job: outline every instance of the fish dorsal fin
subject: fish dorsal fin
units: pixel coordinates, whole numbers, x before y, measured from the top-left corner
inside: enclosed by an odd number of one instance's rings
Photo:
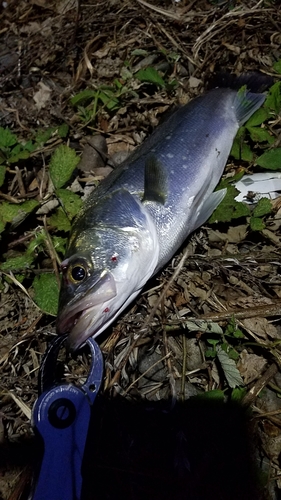
[[[144,188],[144,194],[142,202],[149,201],[159,203],[164,205],[166,200],[167,194],[167,180],[165,171],[163,166],[161,162],[154,156],[150,156],[145,163]]]

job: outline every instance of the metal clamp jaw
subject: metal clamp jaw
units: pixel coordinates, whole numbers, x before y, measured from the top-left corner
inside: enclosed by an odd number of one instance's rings
[[[39,377],[39,389],[41,393],[34,406],[32,417],[32,424],[35,430],[43,438],[44,452],[39,475],[30,498],[34,500],[80,500],[82,481],[81,468],[91,414],[91,407],[94,402],[101,384],[103,375],[103,358],[99,347],[93,339],[88,339],[87,344],[91,350],[92,362],[89,375],[85,383],[80,388],[69,384],[63,384],[55,386],[54,375],[54,370],[60,348],[66,339],[64,335],[56,338],[47,351],[41,365]]]

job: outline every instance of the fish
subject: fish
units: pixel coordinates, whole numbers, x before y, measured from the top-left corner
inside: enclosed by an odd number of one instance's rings
[[[105,330],[136,297],[150,278],[158,272],[168,262],[190,234],[205,222],[224,198],[226,189],[214,191],[223,173],[237,131],[264,102],[266,94],[257,90],[248,90],[246,82],[253,81],[253,77],[239,78],[233,87],[214,88],[197,97],[175,111],[133,152],[131,156],[109,174],[88,197],[73,224],[65,257],[61,265],[62,279],[56,328],[58,334],[68,333],[68,348],[74,351],[84,344],[88,337],[96,337]]]

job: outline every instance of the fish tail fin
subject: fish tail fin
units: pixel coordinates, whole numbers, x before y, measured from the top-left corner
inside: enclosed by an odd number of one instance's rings
[[[237,93],[234,101],[234,105],[236,113],[237,120],[240,126],[244,124],[252,115],[262,105],[265,100],[266,96],[265,94],[260,94],[248,92],[246,86],[243,86]]]
[[[273,83],[273,78],[262,73],[256,72],[252,72],[245,74],[243,74],[237,77],[236,75],[224,73],[220,73],[214,76],[209,83],[208,88],[227,88],[238,91],[234,101],[234,105],[239,126],[243,125],[250,117],[263,103],[266,97],[262,92],[266,91]]]

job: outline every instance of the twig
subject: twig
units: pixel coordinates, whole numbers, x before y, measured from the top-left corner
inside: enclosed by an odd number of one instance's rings
[[[24,197],[26,196],[26,192],[23,181],[20,169],[19,170],[18,166],[15,166],[16,175],[18,183],[20,193],[22,197]]]
[[[48,249],[49,254],[52,261],[53,267],[59,287],[60,287],[60,277],[58,269],[58,264],[59,266],[60,262],[59,258],[55,249],[47,228],[46,216],[44,216],[44,229],[46,240],[46,245]]]
[[[258,395],[261,391],[268,383],[278,372],[278,367],[274,362],[266,371],[263,375],[255,384],[245,396],[242,401],[242,404],[246,406],[250,406],[254,401]]]
[[[144,331],[151,321],[159,305],[164,298],[171,285],[174,281],[182,269],[183,265],[184,265],[185,261],[189,254],[189,248],[187,247],[184,252],[182,257],[173,274],[163,291],[160,295],[156,303],[148,317],[141,328],[140,327],[140,332]],[[126,364],[132,351],[138,343],[141,334],[139,334],[132,343],[126,355],[123,360],[122,366],[120,368],[116,373],[114,377],[108,385],[108,389],[112,387],[120,377],[122,369]]]
[[[189,249],[187,246],[186,248],[181,259],[174,272],[167,284],[158,298],[150,313],[148,317],[145,321],[143,325],[140,329],[141,330],[146,329],[149,324],[152,320],[154,315],[160,304],[166,295],[172,283],[174,282],[181,271],[184,265],[185,261],[189,255]]]
[[[169,374],[168,376],[170,388],[171,390],[171,402],[172,408],[173,408],[177,400],[176,390],[175,379],[173,372],[173,370],[170,358],[168,356],[167,361],[167,366]],[[165,330],[163,330],[163,343],[166,354],[167,355],[169,354],[168,349],[169,349],[167,339],[167,335]]]
[[[181,400],[184,401],[185,399],[185,388],[186,374],[187,368],[186,370],[187,360],[187,351],[186,336],[184,335],[182,335],[182,345],[183,349],[182,358],[182,370],[181,389]]]
[[[271,304],[263,306],[250,307],[246,309],[240,310],[242,309],[230,309],[224,312],[212,313],[207,314],[199,316],[197,319],[201,319],[215,321],[221,321],[229,319],[233,316],[238,319],[246,319],[255,317],[260,316],[266,317],[271,316],[281,316],[281,303],[279,299],[276,303]],[[190,318],[190,320],[194,320],[195,318]]]

